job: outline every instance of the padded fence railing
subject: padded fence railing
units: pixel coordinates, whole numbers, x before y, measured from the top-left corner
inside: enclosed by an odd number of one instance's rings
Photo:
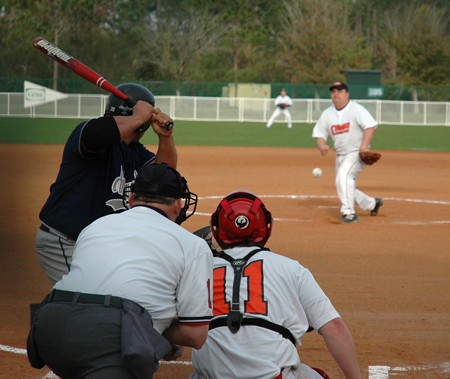
[[[274,109],[274,99],[222,97],[160,96],[156,96],[156,106],[176,120],[197,121],[259,122],[267,122]],[[53,102],[28,108],[24,108],[24,93],[0,93],[0,116],[22,117],[65,118],[87,119],[101,116],[104,111],[107,95],[75,94],[69,94],[67,98]],[[413,125],[450,126],[450,102],[424,102],[377,100],[353,100],[367,107],[379,124],[400,125]],[[320,116],[322,111],[332,104],[330,100],[318,99],[293,99],[293,105],[290,109],[293,123],[315,123]],[[285,122],[281,116],[275,122]]]

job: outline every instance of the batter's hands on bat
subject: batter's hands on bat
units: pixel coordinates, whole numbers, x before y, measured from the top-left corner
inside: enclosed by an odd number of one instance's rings
[[[179,358],[183,355],[184,347],[185,346],[173,345],[173,349],[167,354],[162,358],[165,361],[173,361]]]
[[[133,112],[131,116],[122,115],[116,115],[112,116],[115,120],[119,129],[121,137],[121,141],[125,141],[128,145],[131,142],[138,142],[150,125],[150,121],[154,113],[154,108],[151,104],[144,101],[138,101],[133,108]]]
[[[133,108],[133,113],[132,117],[138,117],[142,118],[142,124],[146,123],[150,120],[153,115],[155,111],[154,107],[149,103],[144,101],[138,101],[134,107]]]
[[[171,134],[173,129],[167,130],[166,126],[168,122],[173,122],[173,121],[168,115],[164,113],[158,108],[155,108],[153,114],[152,123],[153,130],[154,130],[156,134],[160,135],[167,136]]]

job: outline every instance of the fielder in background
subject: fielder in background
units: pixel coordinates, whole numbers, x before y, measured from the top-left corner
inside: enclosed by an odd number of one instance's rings
[[[292,106],[292,101],[290,97],[286,93],[286,89],[282,87],[281,93],[275,100],[275,105],[276,107],[265,128],[270,128],[274,122],[277,117],[281,114],[285,116],[288,124],[288,128],[291,129],[292,127],[292,119],[288,107]]]
[[[225,196],[211,217],[212,234],[217,243],[223,250],[216,249],[210,235],[203,228],[194,233],[203,237],[210,244],[214,257],[214,268],[213,317],[206,342],[200,350],[192,350],[192,360],[195,370],[190,379],[232,378],[241,379],[314,379],[329,378],[325,371],[300,363],[296,345],[300,345],[303,336],[314,328],[324,339],[328,349],[347,379],[361,379],[354,342],[348,329],[328,298],[315,280],[311,272],[296,261],[275,253],[264,247],[272,233],[273,219],[271,214],[257,195],[241,189]]]
[[[152,162],[166,162],[175,169],[177,164],[177,153],[172,134],[173,130],[167,131],[164,126],[171,118],[156,108],[153,94],[146,88],[136,83],[119,84],[118,89],[137,102],[133,109],[125,101],[112,94],[108,98],[104,116],[81,123],[74,129],[65,146],[59,172],[55,182],[50,186],[50,194],[39,215],[42,224],[37,232],[36,239],[36,249],[39,261],[44,271],[53,284],[70,271],[74,244],[82,229],[100,217],[109,214],[120,212],[125,209],[122,199],[123,188],[133,180],[143,165]],[[145,148],[139,141],[151,125],[159,140],[158,150],[156,155]]]
[[[355,223],[359,221],[358,217],[355,211],[355,202],[362,210],[371,211],[371,216],[376,216],[383,202],[382,198],[374,198],[369,196],[356,188],[357,175],[367,166],[360,160],[359,152],[369,151],[371,142],[378,124],[370,113],[361,105],[350,100],[350,95],[347,85],[341,82],[335,82],[330,88],[333,105],[324,110],[313,129],[312,137],[316,139],[317,145],[322,155],[326,156],[330,148],[326,140],[331,137],[336,154],[335,167],[335,182],[338,196],[341,202],[340,212],[343,216],[338,220],[344,223]]]
[[[33,319],[27,346],[29,361],[34,368],[41,368],[45,365],[62,378],[150,378],[157,369],[159,359],[173,360],[181,356],[185,346],[200,349],[207,338],[208,326],[212,316],[210,293],[212,284],[213,257],[207,243],[178,225],[195,212],[197,196],[189,191],[186,180],[174,169],[166,164],[151,164],[143,167],[130,189],[129,202],[130,210],[99,218],[83,230],[76,243],[71,271],[60,280],[40,305]]]

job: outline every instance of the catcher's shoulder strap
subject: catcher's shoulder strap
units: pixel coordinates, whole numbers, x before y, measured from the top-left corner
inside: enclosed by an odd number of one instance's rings
[[[267,248],[263,248],[253,250],[243,258],[239,259],[235,259],[224,252],[220,253],[219,257],[230,262],[234,270],[234,276],[232,300],[230,311],[227,316],[214,319],[210,324],[209,330],[211,330],[218,327],[227,326],[232,333],[236,333],[240,328],[241,325],[251,325],[263,327],[279,333],[285,338],[290,340],[295,346],[295,339],[290,331],[282,325],[276,324],[264,319],[255,317],[248,318],[244,318],[242,313],[240,313],[240,286],[243,270],[249,259],[257,253],[261,251],[271,251]],[[314,328],[309,327],[308,332],[312,331]]]
[[[217,256],[226,260],[231,263],[234,271],[234,278],[233,287],[232,302],[230,312],[227,316],[227,324],[229,328],[232,333],[236,333],[239,329],[241,325],[243,317],[242,313],[240,313],[240,284],[242,276],[243,270],[249,259],[259,252],[264,250],[269,252],[269,249],[265,248],[260,248],[253,250],[244,257],[240,259],[235,259],[229,255],[224,252]]]

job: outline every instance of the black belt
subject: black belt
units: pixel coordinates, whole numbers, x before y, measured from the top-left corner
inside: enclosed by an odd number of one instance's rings
[[[50,292],[49,298],[47,302],[69,302],[74,305],[78,303],[101,304],[107,306],[111,306],[119,308],[122,308],[122,299],[119,297],[108,295],[89,294],[77,292],[58,290],[55,289]]]
[[[46,226],[43,224],[41,224],[39,228],[41,230],[48,233],[50,232],[50,229]]]

